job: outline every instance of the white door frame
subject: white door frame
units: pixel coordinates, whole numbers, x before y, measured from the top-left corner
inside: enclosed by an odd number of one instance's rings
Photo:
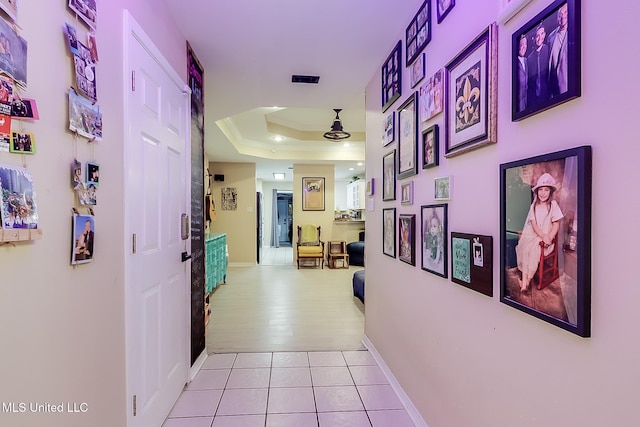
[[[186,174],[185,183],[187,194],[185,212],[191,213],[190,198],[191,175],[190,166],[191,161],[190,114],[190,89],[135,20],[128,10],[124,10],[123,15],[124,28],[123,35],[123,77],[124,87],[123,106],[124,142],[123,155],[125,183],[129,181],[132,168],[129,150],[133,141],[130,129],[130,120],[128,97],[128,92],[131,88],[131,68],[129,60],[131,37],[137,39],[140,43],[158,63],[176,86],[181,87],[185,97],[185,127],[186,135],[185,152]],[[130,320],[136,313],[133,301],[131,284],[132,280],[131,266],[132,242],[132,233],[129,221],[129,211],[128,202],[131,193],[125,184],[124,193],[124,246],[123,250],[125,271],[124,285],[125,291],[125,312],[126,396],[127,426],[138,426],[139,424],[133,414],[133,398],[134,392],[130,372],[136,369],[133,362],[135,359],[131,349],[132,332],[130,328]],[[191,285],[191,276],[190,271],[186,274],[187,282],[184,291],[184,302],[186,306],[183,326],[185,330],[183,347],[185,364],[183,368],[185,383],[189,381],[190,341]],[[187,246],[189,250],[191,246],[189,242]]]

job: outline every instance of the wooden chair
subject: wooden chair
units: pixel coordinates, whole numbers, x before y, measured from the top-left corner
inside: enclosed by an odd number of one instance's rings
[[[347,253],[346,246],[347,246],[345,241],[330,241],[328,247],[327,260],[329,268],[349,268],[349,254]]]
[[[557,234],[551,242],[554,246],[553,250],[546,256],[544,254],[545,247],[544,246],[544,242],[540,241],[540,257],[538,269],[536,273],[537,279],[537,289],[541,290],[545,288],[554,281],[559,278],[558,255]]]
[[[298,237],[296,245],[297,263],[297,268],[300,269],[300,261],[309,259],[314,260],[315,266],[320,265],[322,269],[324,265],[324,242],[320,240],[321,234],[321,227],[308,224],[297,227],[297,235]]]

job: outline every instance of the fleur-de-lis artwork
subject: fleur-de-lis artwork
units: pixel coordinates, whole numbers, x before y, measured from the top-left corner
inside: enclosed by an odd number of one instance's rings
[[[461,131],[480,122],[480,104],[481,92],[480,88],[481,70],[481,64],[479,61],[466,72],[456,79],[456,134]]]

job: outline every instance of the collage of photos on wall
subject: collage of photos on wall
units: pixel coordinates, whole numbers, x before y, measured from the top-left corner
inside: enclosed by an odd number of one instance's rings
[[[492,23],[447,63],[442,65],[429,63],[429,46],[439,44],[438,27],[431,24],[431,14],[437,15],[437,24],[446,25],[455,18],[457,4],[452,0],[436,0],[424,2],[406,27],[404,50],[399,41],[382,66],[382,145],[385,149],[382,160],[383,253],[398,260],[413,266],[419,257],[422,270],[493,297],[494,236],[456,232],[464,224],[448,224],[448,216],[453,208],[453,175],[438,173],[446,160],[497,142],[497,116],[498,70],[497,23]],[[591,151],[585,146],[500,165],[501,181],[501,229],[499,253],[501,276],[499,301],[583,337],[590,337],[590,213],[585,202],[590,201]],[[527,23],[511,34],[511,46],[500,51],[512,56],[511,121],[520,121],[580,96],[580,0],[554,0],[541,11],[524,8],[532,0],[507,0],[500,2],[498,21],[502,25],[518,13],[530,14]],[[434,203],[421,205],[418,216],[413,208],[415,180],[405,180],[419,174],[418,181],[432,180]],[[410,78],[410,89],[416,89],[397,104],[402,92],[402,71],[389,65],[400,59],[403,49],[406,57],[405,68]],[[400,208],[396,208],[396,185],[400,188]],[[425,66],[436,71],[424,76]],[[395,82],[391,93],[389,81]],[[543,219],[542,211],[551,213]],[[395,111],[385,111],[395,105]],[[389,78],[390,68],[395,73]]]

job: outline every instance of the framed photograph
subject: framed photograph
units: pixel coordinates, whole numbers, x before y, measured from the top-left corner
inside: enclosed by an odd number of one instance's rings
[[[302,204],[303,202],[302,211],[325,211],[325,177],[304,177],[302,180]]]
[[[440,69],[421,86],[419,90],[418,100],[419,110],[419,119],[422,124],[443,111],[443,76],[444,70]]]
[[[366,181],[366,194],[367,196],[371,196],[374,195],[375,191],[375,178],[372,178]]]
[[[221,189],[221,198],[222,210],[230,210],[234,211],[237,210],[237,187],[226,187]],[[303,190],[303,204],[304,202],[305,193]],[[323,209],[317,209],[320,210],[324,210],[324,206]],[[303,209],[304,211],[304,204]]]
[[[438,166],[439,162],[439,128],[437,124],[422,131],[422,151],[423,155],[422,168],[425,169]]]
[[[0,69],[15,80],[15,83],[26,88],[27,84],[27,66],[28,44],[25,39],[18,35],[13,25],[0,18],[0,33],[4,34],[6,40],[5,44],[9,45],[11,51],[9,55],[5,54],[0,54]]]
[[[413,191],[414,186],[413,181],[409,181],[401,184],[401,204],[404,205],[413,205]]]
[[[581,96],[581,35],[580,0],[556,0],[512,35],[512,121],[521,120]]]
[[[34,229],[38,228],[38,215],[33,178],[30,172],[24,168],[5,165],[0,165],[0,219],[2,220],[0,224],[0,229]]]
[[[69,89],[69,130],[92,140],[102,141],[102,113],[99,105],[93,103],[87,99],[77,94],[74,89]]]
[[[455,5],[455,0],[435,0],[437,4],[437,21],[439,25],[453,8]]]
[[[386,117],[383,122],[383,127],[382,146],[386,146],[395,140],[395,110],[388,115]]]
[[[406,52],[406,65],[408,68],[424,49],[431,39],[431,29],[430,25],[431,17],[431,0],[425,0],[414,17],[409,25],[406,29],[406,36],[405,40]]]
[[[499,0],[499,4],[498,17],[497,21],[499,24],[503,24],[507,22],[514,16],[532,0]]]
[[[493,23],[469,45],[450,62],[445,67],[446,80],[445,125],[445,157],[451,157],[485,145],[497,142],[497,25]]]
[[[433,205],[426,205],[421,207],[421,237],[422,259],[421,268],[424,270],[442,277],[448,278],[448,268],[447,264],[448,256],[448,227],[447,204],[435,204]]]
[[[97,188],[96,184],[85,182],[83,182],[76,188],[76,192],[78,196],[79,203],[84,206],[93,206],[97,205]]]
[[[399,228],[399,260],[411,265],[415,265],[415,215],[411,214],[401,214],[398,216]]]
[[[73,10],[91,29],[95,30],[96,28],[97,15],[96,2],[98,0],[69,0],[69,8]]]
[[[20,119],[27,120],[39,120],[39,115],[35,99],[23,98],[17,98],[12,101],[11,108],[11,115],[13,119],[20,120]]]
[[[398,109],[399,124],[398,139],[398,178],[401,179],[417,174],[418,170],[417,165],[417,136],[418,132],[417,119],[417,92],[414,92]]]
[[[73,215],[72,220],[72,242],[71,265],[77,265],[92,262],[94,255],[94,248],[95,224],[93,215]]]
[[[492,297],[493,295],[493,262],[492,256],[493,240],[491,236],[486,236],[453,232],[451,234],[451,248],[452,282],[456,283],[483,294]]]
[[[421,53],[417,58],[410,67],[410,74],[409,72],[410,80],[410,85],[413,89],[418,83],[424,79],[425,75],[425,69],[426,57],[425,53]]]
[[[395,187],[396,189],[396,150],[394,149],[383,157],[383,180],[382,201],[389,201],[396,199]]]
[[[33,154],[36,152],[35,136],[31,133],[21,132],[12,132],[11,137],[10,152],[14,153]]]
[[[383,254],[395,258],[396,256],[396,208],[384,208],[383,211]]]
[[[443,201],[452,199],[452,192],[453,190],[452,185],[453,177],[451,176],[442,177],[434,178],[434,200]]]
[[[95,185],[96,187],[99,186],[99,164],[91,162],[87,162],[86,167],[86,183]]]
[[[501,280],[500,301],[506,304],[582,337],[590,337],[591,301],[591,216],[592,151],[589,145],[507,163],[500,165],[500,214]]]
[[[401,82],[402,72],[401,68],[402,50],[402,44],[400,39],[394,48],[383,64],[381,71],[382,77],[382,112],[386,111],[401,95]]]

